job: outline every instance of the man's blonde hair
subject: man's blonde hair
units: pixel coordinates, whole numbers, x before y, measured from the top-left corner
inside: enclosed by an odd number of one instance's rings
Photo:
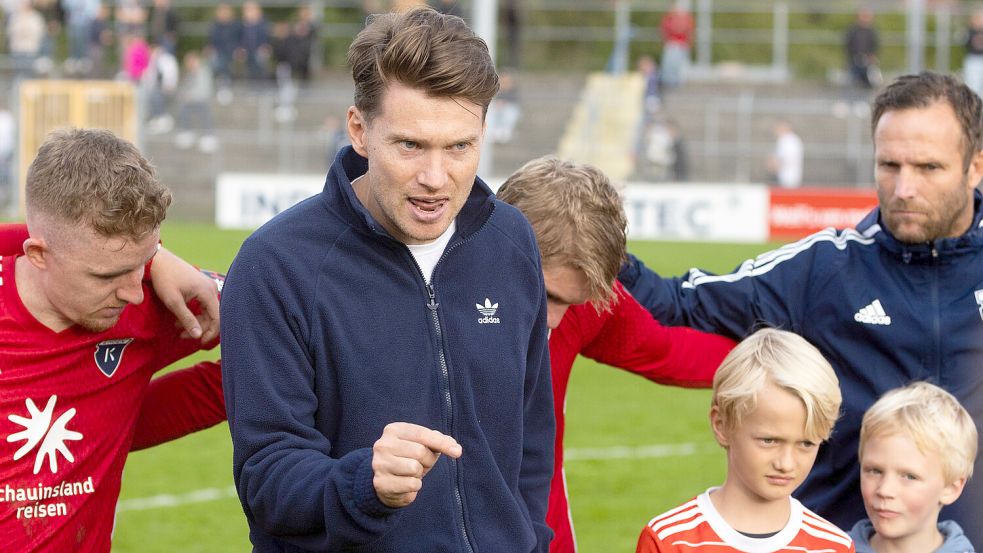
[[[368,24],[356,37],[349,48],[347,57],[355,85],[354,103],[357,109],[370,121],[381,107],[383,94],[390,82],[398,82],[408,87],[421,90],[431,97],[446,98],[461,98],[482,106],[484,114],[499,88],[499,79],[486,44],[466,24],[460,17],[442,14],[430,8],[423,7],[371,16]]]
[[[625,256],[626,240],[626,218],[621,197],[605,174],[595,167],[546,156],[529,162],[509,177],[497,193],[498,198],[520,210],[529,221],[535,233],[542,257],[544,267],[566,265],[582,270],[587,278],[589,299],[602,309],[615,299],[613,284]]]
[[[29,222],[36,217],[43,217],[70,227],[87,226],[102,236],[123,236],[138,240],[158,228],[164,219],[172,198],[170,192],[159,180],[153,167],[140,153],[134,145],[106,130],[96,129],[66,129],[55,131],[48,135],[27,171],[25,195],[26,208]]]
[[[972,475],[978,447],[978,432],[972,417],[952,394],[935,385],[925,382],[917,382],[887,392],[866,411],[862,422],[858,455],[862,462],[866,442],[874,436],[904,436],[910,438],[924,456],[940,458],[945,482],[950,484],[962,478],[969,479]]]
[[[797,396],[804,405],[806,412],[805,430],[809,439],[818,442],[828,439],[839,413],[841,394],[837,378],[830,364],[816,348],[803,338],[791,332],[767,328],[759,330],[739,343],[725,358],[715,374],[713,382],[713,405],[717,407],[725,429],[734,429],[756,407],[758,394],[769,382]]]

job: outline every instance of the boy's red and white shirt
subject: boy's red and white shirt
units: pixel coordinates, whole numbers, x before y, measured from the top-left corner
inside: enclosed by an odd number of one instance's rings
[[[109,550],[123,466],[132,442],[152,374],[202,347],[198,340],[182,339],[174,318],[157,300],[145,281],[144,303],[125,307],[116,326],[103,332],[90,332],[75,326],[56,333],[36,320],[22,303],[14,282],[14,256],[0,257],[0,543],[4,552],[100,552]]]
[[[757,553],[853,553],[855,549],[852,540],[845,532],[803,506],[797,499],[790,497],[790,517],[785,527],[775,534],[767,537],[752,537],[741,533],[731,527],[722,517],[713,505],[709,496],[716,488],[711,488],[702,494],[682,505],[652,519],[642,531],[638,543],[636,553],[679,553],[696,551],[714,553],[732,552]]]

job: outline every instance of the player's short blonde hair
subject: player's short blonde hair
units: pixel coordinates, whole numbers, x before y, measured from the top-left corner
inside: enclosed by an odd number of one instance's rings
[[[615,301],[614,282],[625,256],[627,221],[621,196],[605,174],[594,166],[560,159],[550,156],[545,156],[530,161],[509,177],[496,193],[498,198],[520,210],[530,223],[536,236],[544,267],[567,265],[580,270],[586,275],[588,286],[588,298],[596,307],[605,308]]]
[[[944,479],[948,485],[962,478],[968,479],[972,476],[978,445],[978,433],[972,417],[953,395],[937,386],[926,382],[916,382],[904,387],[894,389],[886,393],[867,410],[863,418],[860,434],[859,457],[862,461],[866,442],[874,436],[905,436],[911,438],[922,455],[939,457],[942,465]]]
[[[803,338],[793,333],[776,329],[761,329],[739,343],[725,358],[715,374],[713,382],[713,404],[717,409],[724,427],[730,430],[741,424],[743,418],[755,409],[758,392],[770,382],[801,399],[806,409],[806,433],[809,439],[818,442],[828,439],[839,413],[841,394],[837,378],[829,363],[816,348]]]
[[[101,236],[122,236],[139,239],[160,228],[172,199],[171,194],[159,179],[154,168],[133,144],[104,129],[69,128],[54,131],[47,136],[27,171],[25,194],[26,209],[29,227],[38,217],[52,220],[74,232],[79,225],[88,226]]]

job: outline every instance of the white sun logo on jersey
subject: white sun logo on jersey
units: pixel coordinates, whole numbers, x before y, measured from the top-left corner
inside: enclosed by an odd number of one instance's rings
[[[58,396],[52,395],[43,410],[39,410],[31,398],[26,399],[26,404],[29,414],[29,418],[16,415],[9,415],[8,420],[25,428],[25,430],[9,435],[7,442],[25,441],[24,445],[14,453],[13,460],[17,461],[31,451],[40,443],[34,463],[33,474],[38,474],[45,458],[49,459],[49,468],[53,474],[58,472],[58,452],[70,462],[74,463],[74,457],[67,447],[66,442],[79,440],[83,437],[82,433],[66,429],[67,425],[76,413],[76,409],[72,408],[63,413],[52,424],[52,417]]]

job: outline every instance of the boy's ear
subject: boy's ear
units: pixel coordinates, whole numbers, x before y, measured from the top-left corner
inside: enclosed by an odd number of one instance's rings
[[[726,426],[718,406],[715,405],[710,408],[709,416],[710,424],[717,442],[720,446],[726,449],[729,445],[729,440]]]
[[[940,503],[944,506],[954,503],[960,496],[964,488],[966,482],[966,478],[960,478],[947,485],[943,488],[941,497],[940,498]]]

